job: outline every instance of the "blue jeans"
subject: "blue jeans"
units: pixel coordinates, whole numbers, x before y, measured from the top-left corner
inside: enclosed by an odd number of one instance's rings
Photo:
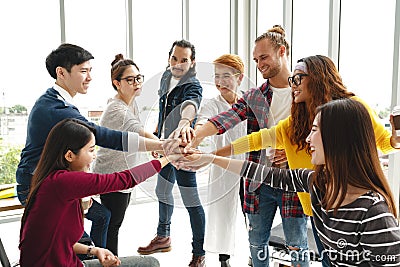
[[[26,205],[27,197],[29,193],[30,189],[30,187],[29,185],[21,184],[17,184],[17,196],[22,206],[24,206]]]
[[[318,235],[315,227],[314,222],[312,217],[309,218],[311,218],[311,222],[313,233],[314,238],[319,254],[321,261],[323,267],[330,267],[330,261],[328,256],[327,253],[324,253],[324,248],[322,243]]]
[[[282,190],[273,188],[263,184],[260,186],[259,213],[257,214],[248,214],[249,224],[249,236],[250,250],[254,267],[269,266],[269,253],[268,246],[273,220],[278,206],[279,207],[282,215]],[[299,250],[290,250],[292,265],[309,266],[308,254],[307,229],[307,215],[302,217],[292,217],[286,218],[282,217],[282,223],[287,247],[288,246],[299,248]]]
[[[104,248],[106,247],[107,237],[107,233],[110,220],[111,216],[111,212],[103,205],[96,201],[97,200],[92,199],[94,204],[89,208],[87,213],[85,216],[88,220],[92,221],[91,231],[90,232],[90,236],[96,246]]]
[[[205,214],[198,195],[196,179],[196,173],[182,170],[178,170],[170,164],[167,164],[160,172],[157,181],[156,192],[159,203],[159,221],[157,231],[157,235],[163,237],[170,236],[170,227],[174,206],[174,201],[172,192],[175,181],[177,182],[183,202],[189,214],[192,233],[192,253],[197,256],[205,255],[205,252],[203,248],[205,228]]]

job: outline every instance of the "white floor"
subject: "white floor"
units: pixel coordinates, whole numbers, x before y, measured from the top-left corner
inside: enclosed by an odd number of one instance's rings
[[[131,206],[126,221],[123,226],[122,233],[127,233],[120,236],[122,245],[121,248],[121,255],[128,255],[135,254],[138,247],[146,245],[155,236],[158,220],[158,203],[152,202],[143,204]],[[154,255],[160,262],[161,266],[187,266],[191,259],[191,239],[192,237],[189,219],[186,209],[179,207],[174,210],[171,227],[172,250],[167,253],[159,253]],[[238,224],[236,238],[236,252],[231,260],[232,266],[247,266],[247,260],[249,256],[247,242],[247,233],[245,227],[244,220],[238,220]],[[206,253],[206,263],[208,267],[218,266],[218,255]]]

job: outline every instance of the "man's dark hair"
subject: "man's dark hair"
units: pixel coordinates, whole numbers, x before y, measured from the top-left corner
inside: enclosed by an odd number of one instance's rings
[[[176,46],[184,48],[190,48],[192,53],[191,54],[191,59],[192,61],[195,60],[195,53],[196,53],[194,45],[189,42],[190,41],[184,40],[178,40],[180,41],[176,41],[173,43],[169,52],[169,57],[171,56],[173,49]]]
[[[194,45],[189,42],[189,41],[183,39],[178,41],[178,40],[173,43],[170,49],[169,54],[169,58],[171,57],[174,47],[177,46],[183,48],[190,48],[191,50],[191,56],[190,58],[193,62],[195,59],[195,53],[196,53]],[[195,68],[196,64],[193,64],[193,65],[189,70],[183,77],[183,79],[186,79],[186,77],[190,77],[196,75],[196,71]],[[169,66],[169,64],[167,67],[168,70]]]
[[[71,44],[65,43],[60,45],[57,49],[52,51],[46,58],[46,67],[51,77],[55,79],[57,78],[56,71],[56,67],[62,67],[66,69],[70,73],[73,66],[75,65],[79,65],[85,62],[94,58],[91,53],[81,47]]]

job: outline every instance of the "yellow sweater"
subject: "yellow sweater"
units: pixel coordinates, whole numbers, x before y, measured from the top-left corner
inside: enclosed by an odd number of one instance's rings
[[[234,150],[234,154],[241,154],[247,152],[263,149],[270,147],[278,149],[285,149],[288,161],[289,168],[293,169],[304,168],[312,169],[313,165],[311,162],[311,155],[307,154],[304,149],[296,152],[298,146],[291,143],[288,134],[288,130],[292,121],[291,115],[289,117],[281,121],[275,126],[268,129],[261,129],[261,130],[242,137],[232,142]],[[395,149],[390,144],[391,133],[384,128],[375,112],[363,101],[355,96],[351,98],[360,102],[368,109],[372,122],[376,139],[377,146],[383,153],[387,153]],[[308,193],[300,193],[299,191],[298,195],[302,204],[303,208],[305,214],[310,216],[312,215],[311,200]]]

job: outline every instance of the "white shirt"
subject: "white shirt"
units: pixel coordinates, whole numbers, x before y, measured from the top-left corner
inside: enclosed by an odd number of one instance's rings
[[[206,223],[206,230],[204,242],[204,249],[209,252],[233,255],[235,250],[236,219],[239,202],[240,175],[234,174],[226,170],[215,165],[211,165],[209,172],[209,178],[207,192],[208,213]],[[204,99],[202,103],[198,116],[198,124],[203,124],[207,122],[207,119],[230,109],[231,105],[220,95],[212,99]],[[242,121],[233,128],[226,131],[224,134],[211,136],[206,138],[204,142],[208,142],[210,151],[223,147],[240,137],[246,135],[246,121]],[[231,156],[231,158],[241,159],[245,159],[245,154]]]
[[[168,91],[167,95],[176,87],[180,80],[181,79],[177,79],[173,77],[171,77]]]
[[[56,84],[54,84],[53,89],[55,89],[61,96],[65,101],[71,104],[75,104],[73,102],[73,98],[69,93],[69,92],[65,90],[65,89],[60,86]]]
[[[270,90],[271,89],[273,93],[271,105],[270,109],[270,113],[267,125],[267,129],[275,125],[281,120],[287,118],[290,114],[291,105],[292,101],[292,92],[290,87],[286,88],[277,88],[270,86]]]

